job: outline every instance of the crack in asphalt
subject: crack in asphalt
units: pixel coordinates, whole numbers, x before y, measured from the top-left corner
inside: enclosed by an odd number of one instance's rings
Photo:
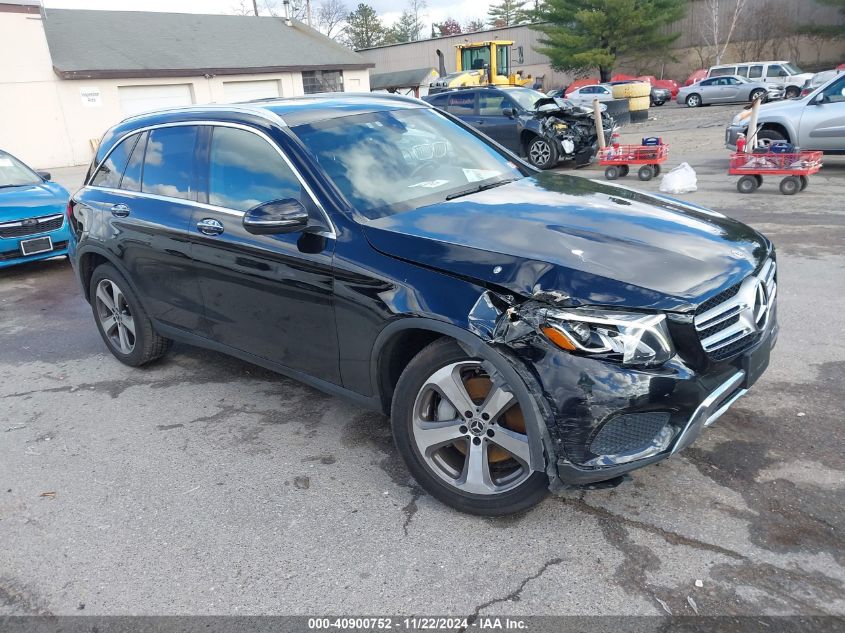
[[[550,567],[558,565],[564,562],[562,558],[556,557],[545,562],[538,571],[524,578],[516,588],[505,596],[493,599],[476,606],[472,614],[467,618],[467,622],[470,626],[477,620],[481,611],[493,605],[505,602],[510,602],[519,601],[524,590],[528,583],[541,577]],[[463,627],[459,629],[459,633],[463,633],[467,629]]]
[[[701,550],[720,554],[736,560],[747,561],[748,557],[733,550],[679,534],[651,524],[613,513],[608,510],[588,504],[582,497],[576,500],[561,498],[561,502],[583,512],[602,519],[619,521],[629,526],[637,528],[661,537],[670,544],[686,546]]]

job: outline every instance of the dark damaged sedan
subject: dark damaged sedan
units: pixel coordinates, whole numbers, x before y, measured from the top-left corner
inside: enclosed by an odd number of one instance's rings
[[[386,96],[324,95],[254,104],[177,109],[129,118],[105,134],[84,185],[71,199],[72,260],[103,341],[118,360],[136,367],[162,357],[174,339],[225,352],[390,414],[397,447],[414,477],[433,496],[462,511],[492,516],[521,511],[539,502],[550,488],[619,481],[621,474],[666,458],[688,446],[754,384],[765,369],[777,335],[775,251],[770,241],[745,225],[705,209],[575,177],[538,172],[460,122],[413,99]]]

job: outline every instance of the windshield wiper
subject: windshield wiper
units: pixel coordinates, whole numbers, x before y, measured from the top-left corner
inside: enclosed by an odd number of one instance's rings
[[[518,179],[506,179],[492,183],[481,185],[476,187],[451,194],[446,196],[447,201],[451,200],[483,191],[514,182]]]

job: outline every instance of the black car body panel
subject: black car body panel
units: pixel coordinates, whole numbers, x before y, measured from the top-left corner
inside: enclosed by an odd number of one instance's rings
[[[696,420],[716,411],[707,396],[737,375],[741,381],[751,353],[772,347],[777,335],[776,310],[754,341],[719,361],[705,355],[692,321],[700,307],[760,271],[775,249],[765,237],[741,223],[693,205],[570,176],[535,174],[491,190],[367,221],[348,202],[288,124],[353,113],[428,106],[413,99],[336,95],[244,106],[200,107],[134,117],[109,130],[101,143],[86,183],[72,198],[71,259],[87,298],[93,266],[108,261],[124,274],[162,335],[230,353],[388,413],[394,384],[411,349],[438,336],[449,336],[508,375],[519,376],[536,400],[540,436],[553,484],[600,481],[668,456],[701,429]],[[201,123],[240,125],[265,135],[289,159],[314,202],[312,225],[305,232],[268,236],[249,235],[234,216],[209,205],[204,172],[194,174],[190,198],[180,201],[90,185],[90,178],[120,139],[149,128]],[[616,362],[566,353],[539,334],[536,325],[549,307],[585,305],[666,312],[678,355],[658,367],[625,367]],[[662,451],[624,463],[600,463],[592,451],[602,429],[621,415],[665,414],[678,434]],[[201,219],[215,219],[223,226],[225,239],[213,239],[196,230]],[[126,218],[114,214],[114,205],[123,203],[132,210]],[[200,131],[196,151],[198,160],[208,152]]]
[[[366,235],[376,249],[419,264],[442,267],[452,273],[493,284],[525,296],[544,291],[558,291],[583,304],[620,305],[645,309],[684,310],[743,278],[759,267],[770,247],[758,233],[722,215],[621,188],[566,175],[545,173],[457,200],[379,219],[365,226]]]

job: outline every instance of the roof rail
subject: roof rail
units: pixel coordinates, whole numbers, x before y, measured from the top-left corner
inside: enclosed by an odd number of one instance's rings
[[[174,112],[179,112],[188,113],[192,112],[201,113],[209,111],[231,111],[252,114],[266,119],[281,126],[286,127],[284,120],[277,114],[266,108],[258,106],[251,106],[245,103],[240,104],[194,104],[187,106],[178,106],[166,108],[140,113],[127,117],[119,122],[122,123],[153,115]]]

